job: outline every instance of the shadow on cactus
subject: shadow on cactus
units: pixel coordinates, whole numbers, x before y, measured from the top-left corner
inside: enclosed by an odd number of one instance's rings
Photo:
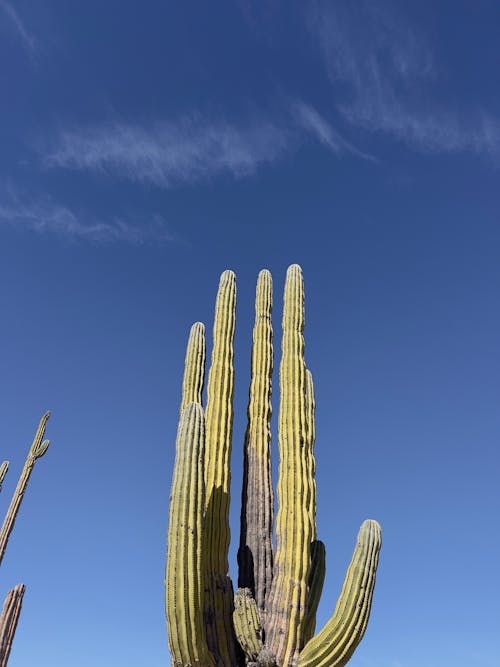
[[[376,521],[366,520],[360,528],[354,553],[334,612],[321,631],[315,636],[316,614],[325,575],[325,547],[316,535],[315,432],[314,420],[315,404],[312,377],[304,362],[304,289],[301,267],[292,265],[287,272],[284,294],[282,352],[279,375],[280,397],[278,428],[279,467],[277,488],[276,549],[272,545],[274,500],[271,473],[271,387],[273,366],[272,279],[267,269],[260,272],[257,283],[247,427],[245,435],[238,587],[235,595],[228,573],[230,460],[233,411],[232,402],[234,378],[233,359],[236,289],[234,272],[225,271],[221,277],[216,304],[212,358],[208,375],[206,408],[202,404],[206,356],[204,326],[200,322],[193,325],[188,342],[170,504],[166,572],[166,611],[169,646],[174,666],[232,667],[245,664],[269,667],[341,667],[347,663],[364,635],[370,612],[381,540],[380,527]]]

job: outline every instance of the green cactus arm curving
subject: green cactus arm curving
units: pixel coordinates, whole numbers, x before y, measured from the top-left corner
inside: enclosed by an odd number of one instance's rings
[[[190,403],[194,402],[202,405],[202,396],[204,381],[206,351],[205,336],[205,328],[202,322],[197,322],[192,325],[186,350],[184,372],[182,388],[181,412]]]
[[[271,317],[272,309],[272,279],[269,271],[264,270],[259,273],[256,290],[251,369],[251,378],[248,407],[248,423],[245,436],[244,455],[244,468],[242,493],[240,545],[238,552],[239,575],[238,586],[251,589],[260,613],[264,615],[266,595],[271,588],[273,564],[273,551],[272,538],[274,505],[271,471],[271,439],[270,422],[272,410],[271,405],[272,374],[273,368],[273,333]]]
[[[272,587],[267,604],[266,645],[275,656],[278,665],[296,666],[302,642],[303,626],[307,608],[308,580],[310,568],[310,549],[313,533],[310,517],[311,480],[310,459],[307,443],[306,390],[306,369],[304,359],[304,292],[302,272],[298,265],[292,265],[287,272],[284,294],[282,356],[280,367],[280,406],[278,424],[278,442],[280,458],[277,492],[278,500],[278,509],[276,521],[276,544],[275,563]]]
[[[11,501],[0,530],[0,563],[2,562],[10,535],[13,529],[17,515],[19,510],[36,460],[44,455],[49,445],[49,441],[44,439],[46,424],[50,416],[50,412],[46,412],[42,417],[40,421],[22,471],[12,497]]]
[[[381,541],[381,528],[375,520],[366,520],[361,526],[352,559],[346,574],[343,586],[333,614],[322,630],[314,638],[309,641],[300,655],[299,667],[344,667],[351,657],[362,638],[366,629],[370,613]]]
[[[227,269],[221,275],[216,303],[213,333],[213,348],[207,386],[205,476],[206,489],[205,512],[206,543],[205,558],[205,621],[208,645],[217,662],[226,667],[234,667],[238,659],[238,651],[232,619],[234,605],[232,584],[228,574],[228,555],[230,538],[229,517],[230,483],[230,461],[233,415],[234,358],[233,344],[235,324],[236,286],[235,274]]]
[[[203,544],[204,477],[203,463],[205,442],[204,412],[198,403],[190,403],[182,412],[177,433],[176,452],[170,499],[165,586],[165,602],[169,645],[173,665],[180,667],[194,666],[205,667],[214,665],[206,643],[203,616],[203,564],[202,560]]]
[[[9,461],[5,461],[4,460],[0,466],[0,489],[1,491],[3,481],[4,481],[6,475],[9,467]]]
[[[25,588],[24,584],[18,584],[7,593],[0,617],[0,667],[6,667],[8,662],[9,657],[19,618],[21,610]]]
[[[249,588],[238,588],[235,594],[233,620],[237,639],[244,653],[247,662],[252,662],[256,661],[259,654],[263,647],[262,638],[262,627],[256,602]]]

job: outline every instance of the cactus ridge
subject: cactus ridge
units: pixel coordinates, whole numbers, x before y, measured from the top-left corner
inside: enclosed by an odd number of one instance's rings
[[[269,271],[263,269],[259,274],[256,290],[255,313],[251,366],[251,378],[248,407],[248,423],[245,435],[241,517],[240,546],[238,553],[239,575],[238,583],[240,587],[248,587],[254,595],[258,609],[263,615],[265,608],[265,600],[271,586],[273,566],[273,552],[272,537],[274,506],[271,472],[271,439],[270,422],[272,410],[271,403],[273,360],[273,333],[271,317],[272,309],[272,279]]]
[[[214,664],[208,651],[204,632],[203,611],[202,553],[203,545],[204,476],[203,463],[205,436],[204,414],[200,405],[192,403],[184,407],[179,424],[176,447],[176,458],[171,489],[166,576],[166,611],[169,643],[173,664],[184,667],[197,665],[204,666]]]
[[[206,349],[205,338],[205,328],[202,322],[195,322],[191,328],[185,358],[185,367],[182,388],[181,412],[190,403],[197,403],[202,405],[202,396],[204,381]]]
[[[229,518],[230,464],[233,412],[232,402],[234,381],[233,344],[235,326],[236,282],[234,271],[226,270],[221,275],[216,303],[213,333],[213,346],[211,364],[208,376],[206,419],[206,454],[205,458],[206,506],[206,576],[205,619],[208,645],[216,660],[226,667],[233,667],[237,659],[236,641],[232,619],[233,609],[233,589],[229,574],[228,556],[230,537]]]
[[[269,271],[260,271],[256,291],[247,428],[245,432],[238,589],[234,598],[231,580],[228,576],[230,460],[233,412],[233,344],[235,321],[236,283],[233,271],[226,271],[221,275],[215,311],[211,365],[208,375],[205,420],[201,404],[205,359],[204,325],[193,324],[187,346],[180,420],[170,508],[166,576],[166,602],[168,633],[174,667],[279,667],[344,667],[362,638],[369,619],[381,541],[380,527],[374,519],[363,522],[333,615],[315,637],[316,614],[325,579],[326,557],[324,544],[317,539],[315,461],[315,400],[312,374],[306,367],[304,352],[304,288],[301,267],[294,265],[288,268],[284,292],[282,351],[279,374],[280,396],[278,423],[279,464],[277,485],[276,550],[272,546],[273,490],[271,475],[271,385],[273,368],[272,281]]]
[[[252,662],[256,661],[259,654],[263,647],[262,638],[262,626],[260,622],[259,613],[256,603],[249,588],[238,588],[235,595],[235,609],[233,615],[233,620],[237,639],[245,655],[247,662]]]
[[[0,667],[6,667],[10,653],[20,614],[25,590],[24,584],[18,584],[7,593],[0,618]]]

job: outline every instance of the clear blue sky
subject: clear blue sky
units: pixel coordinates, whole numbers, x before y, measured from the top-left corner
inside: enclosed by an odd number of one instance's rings
[[[301,263],[306,281],[307,361],[316,381],[319,537],[327,544],[327,577],[319,621],[324,622],[333,608],[361,521],[368,516],[381,521],[384,539],[371,621],[352,667],[499,667],[499,624],[500,256],[500,177],[499,2],[450,1],[223,2],[0,0],[0,224],[2,456],[12,461],[0,500],[5,509],[40,415],[53,410],[47,431],[52,446],[36,468],[2,567],[0,597],[18,581],[28,585],[10,667],[162,667],[169,664],[162,602],[167,510],[185,344],[191,323],[201,319],[210,331],[218,274],[231,267],[238,278],[232,526],[233,545],[237,542],[242,450],[245,421],[255,280],[260,268],[270,268],[275,282],[274,326],[278,342],[284,274],[289,263]]]

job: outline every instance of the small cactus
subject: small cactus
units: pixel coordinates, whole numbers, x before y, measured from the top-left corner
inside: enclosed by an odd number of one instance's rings
[[[312,375],[306,367],[304,352],[304,288],[301,267],[292,264],[287,273],[284,296],[282,352],[280,367],[280,404],[278,424],[279,467],[277,488],[276,549],[272,545],[273,497],[271,474],[271,385],[273,364],[272,281],[269,271],[260,272],[257,284],[247,428],[245,436],[238,588],[235,595],[228,573],[230,460],[232,433],[234,372],[233,363],[236,287],[234,272],[226,271],[222,274],[216,304],[212,361],[208,376],[207,405],[204,413],[202,405],[205,353],[204,328],[199,322],[192,327],[187,350],[169,517],[166,582],[167,631],[173,664],[177,667],[233,667],[246,664],[261,667],[344,667],[364,635],[370,612],[381,541],[380,525],[371,519],[363,523],[335,610],[323,629],[314,637],[317,610],[325,574],[325,547],[316,535],[315,428],[315,401]]]

